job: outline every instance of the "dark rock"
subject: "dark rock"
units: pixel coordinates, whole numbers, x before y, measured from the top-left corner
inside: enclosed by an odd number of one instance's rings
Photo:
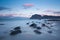
[[[29,24],[28,22],[27,25]]]
[[[52,31],[48,31],[48,33],[52,33]]]
[[[48,26],[45,26],[49,29],[52,29]]]
[[[23,33],[22,32],[21,30],[17,30],[15,31],[11,31],[10,35],[15,35],[19,33]]]
[[[34,23],[29,26],[35,28],[38,27],[36,26],[38,25]]]
[[[1,25],[6,25],[4,24],[0,24]]]
[[[46,23],[49,24],[51,23]]]
[[[53,27],[52,25],[51,27]]]
[[[57,20],[57,19],[60,19],[60,16],[52,16],[50,15],[49,17],[48,15],[44,15],[44,16],[42,16],[38,14],[35,14],[31,16],[30,19],[50,19],[48,21],[60,21],[60,20]],[[51,19],[51,20],[50,20]]]
[[[43,24],[42,24],[43,27],[47,25]]]
[[[41,15],[35,14],[31,16],[30,19],[41,19]]]
[[[19,25],[18,27],[15,27],[14,30],[18,30],[21,29]]]
[[[42,24],[42,27],[47,27],[48,29],[52,29],[50,27],[44,24]]]
[[[37,29],[41,29],[41,27],[37,27]]]
[[[33,31],[37,34],[41,34],[41,32],[37,30],[35,30]]]

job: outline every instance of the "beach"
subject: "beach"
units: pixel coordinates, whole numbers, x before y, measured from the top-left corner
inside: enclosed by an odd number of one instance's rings
[[[1,21],[0,24],[4,24],[5,25],[0,25],[0,40],[60,40],[60,28],[59,25],[60,27],[59,23],[60,23],[59,21],[49,21],[41,20],[37,20],[33,19],[35,20],[31,19],[33,20],[30,19],[28,20],[17,20],[13,21],[15,20],[7,21]],[[11,29],[12,31],[15,27],[19,26],[20,26],[22,33],[21,33],[14,35],[10,35]],[[38,26],[42,28],[40,30],[35,28],[29,27],[32,23],[34,23]],[[48,28],[40,26],[43,24],[43,23],[49,26],[51,29],[48,29]],[[41,34],[38,34],[33,31],[36,30],[37,30],[41,32]],[[48,33],[49,30],[53,32],[52,33]],[[51,26],[52,24],[52,28]],[[29,24],[28,25],[28,23],[29,23]],[[49,23],[51,24],[48,24]]]

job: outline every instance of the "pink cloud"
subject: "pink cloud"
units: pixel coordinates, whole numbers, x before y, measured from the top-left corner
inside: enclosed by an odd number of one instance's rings
[[[43,12],[49,12],[56,13],[60,13],[60,11],[52,10],[46,10]]]
[[[16,14],[14,14],[0,14],[0,16],[12,16]]]
[[[54,12],[54,10],[46,10],[43,12]]]
[[[33,6],[34,6],[34,5],[30,3],[25,3],[27,4],[23,4],[23,6],[28,6],[26,7],[30,6],[28,7]]]

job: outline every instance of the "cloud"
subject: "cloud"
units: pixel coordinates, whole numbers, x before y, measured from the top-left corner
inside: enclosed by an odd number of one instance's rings
[[[11,8],[4,7],[0,7],[0,11],[5,10],[7,10]]]
[[[34,6],[34,4],[28,3],[22,5],[24,6],[22,7],[26,8],[30,8]]]
[[[54,12],[54,10],[46,10],[43,12]]]
[[[60,11],[57,11],[55,12],[52,13],[59,13],[60,15]]]
[[[47,16],[47,14],[50,15],[56,16],[60,16],[60,11],[58,10],[45,10],[44,12]]]
[[[48,12],[60,14],[60,11],[52,10],[45,10],[45,12]]]
[[[33,6],[33,4],[27,3],[25,4],[22,5],[24,6]]]

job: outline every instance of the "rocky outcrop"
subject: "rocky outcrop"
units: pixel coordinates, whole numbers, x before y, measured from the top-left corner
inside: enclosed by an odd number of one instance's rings
[[[31,16],[30,19],[52,19],[57,20],[55,19],[60,19],[60,16],[53,16],[49,15],[51,16],[46,15],[42,16],[37,14],[35,14]]]
[[[33,16],[29,18],[31,19],[41,19],[41,15],[35,14],[36,15],[31,15]]]

